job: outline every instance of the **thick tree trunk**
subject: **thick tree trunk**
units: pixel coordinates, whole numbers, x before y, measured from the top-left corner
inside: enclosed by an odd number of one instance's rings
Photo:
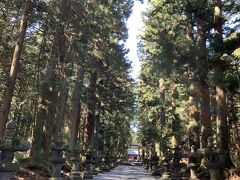
[[[26,0],[24,6],[24,8],[20,24],[19,33],[19,34],[15,47],[12,60],[9,77],[9,80],[6,91],[5,90],[3,102],[0,113],[0,137],[2,137],[3,133],[4,133],[6,124],[8,120],[8,117],[11,103],[15,86],[18,68],[19,66],[20,57],[22,52],[23,45],[25,37],[26,30],[27,28],[28,18],[30,11],[31,4],[31,0]]]
[[[79,129],[81,108],[81,100],[83,84],[84,75],[84,71],[80,66],[78,69],[78,73],[75,85],[72,96],[71,101],[70,120],[71,118],[71,135],[72,145],[75,146],[78,139],[80,139],[79,136]]]
[[[229,150],[229,131],[227,119],[227,110],[226,99],[226,95],[223,86],[222,87],[219,83],[216,87],[216,101],[217,105],[216,109],[217,113],[217,120],[216,118],[217,124],[216,122],[217,126],[217,147],[221,149],[223,149],[227,151]]]
[[[211,136],[212,134],[212,124],[210,116],[210,102],[209,87],[206,80],[207,80],[208,68],[207,69],[208,64],[207,60],[206,41],[206,24],[204,20],[199,17],[198,20],[197,24],[198,28],[198,46],[199,50],[198,53],[198,57],[199,79],[198,83],[199,87],[200,113],[201,133],[201,148],[206,148],[207,146],[207,138]]]
[[[216,114],[217,136],[217,146],[219,150],[224,152],[225,163],[224,166],[226,168],[233,166],[233,164],[230,157],[229,146],[230,137],[229,132],[229,127],[227,117],[227,100],[226,93],[222,80],[224,78],[224,74],[223,73],[225,69],[224,59],[220,59],[217,65],[216,66],[216,73],[218,77],[218,79],[216,87]],[[220,56],[222,56],[223,43],[222,30],[222,1],[220,0],[215,0],[215,11],[214,15],[215,23],[214,21],[215,27],[215,37],[216,45],[215,49],[216,53]]]
[[[160,116],[160,124],[164,127],[166,124],[165,109],[165,89],[166,89],[164,85],[162,84],[159,85],[160,91],[160,99],[161,103]]]
[[[166,123],[165,106],[165,91],[166,89],[164,84],[160,84],[159,86],[160,90],[160,99],[161,103],[160,116],[160,134],[161,132],[160,139],[160,150],[161,156],[165,157],[167,149],[165,142],[164,144],[163,136],[163,132],[162,132],[165,127]]]
[[[204,80],[203,80],[199,82],[200,100],[200,112],[201,130],[201,147],[202,149],[207,147],[207,141],[208,137],[212,136],[212,124],[210,116],[210,102],[209,87],[206,81]]]
[[[176,112],[176,102],[178,98],[178,94],[179,96],[177,89],[177,85],[174,85],[172,92],[172,113],[173,117],[172,122],[172,127],[173,137],[172,142],[173,147],[179,145],[180,139],[180,133],[179,135],[180,128],[179,130],[180,126],[180,121],[179,116]]]
[[[98,134],[100,138],[97,140],[99,141],[98,146],[98,150],[99,154],[104,154],[105,148],[105,138],[104,123],[105,125],[104,119],[100,119],[98,120],[102,120],[98,122],[100,128],[101,126],[101,129],[99,129]]]
[[[56,121],[54,121],[56,118],[56,107],[53,106],[56,105],[57,105],[57,97],[50,103],[53,103],[53,105],[47,105],[49,106],[48,109],[46,116],[45,123],[42,146],[43,152],[43,159],[44,157],[47,161],[50,155],[51,148],[51,144],[53,140],[55,130],[56,130],[54,122]]]
[[[94,137],[95,141],[94,142],[94,148],[96,152],[96,155],[98,155],[99,147],[99,129],[101,114],[101,102],[98,102],[97,105],[97,114],[95,118],[95,124]]]
[[[198,149],[200,148],[200,130],[199,121],[200,121],[198,104],[199,102],[198,94],[196,84],[198,84],[193,78],[190,74],[189,76],[188,74],[188,84],[187,82],[188,90],[188,94],[189,96],[188,105],[189,123],[188,135],[189,145],[189,151],[191,148],[193,144],[195,148]],[[190,8],[189,11],[187,13],[188,20],[191,25],[188,30],[188,35],[189,39],[195,42],[194,33],[194,15],[191,10]],[[189,70],[188,68],[187,73],[189,74]]]
[[[45,118],[46,114],[46,109],[42,108],[41,108],[37,114],[35,126],[33,132],[33,138],[32,145],[30,153],[30,157],[33,159],[37,158],[38,155],[39,157],[42,150],[43,135],[44,123]],[[42,101],[41,99],[40,101]]]
[[[64,122],[64,118],[66,103],[68,95],[68,87],[66,79],[65,68],[65,64],[64,60],[66,51],[65,44],[64,25],[59,22],[57,23],[59,23],[56,30],[55,39],[55,56],[57,57],[58,65],[58,69],[57,69],[60,87],[59,87],[57,107],[58,109],[57,111],[58,113],[55,120],[55,127],[56,125],[55,132],[55,138],[57,134],[62,131],[62,129]],[[64,12],[62,12],[62,15],[64,15]],[[61,5],[64,4],[62,1]]]
[[[217,147],[226,150],[227,152],[229,148],[228,143],[229,137],[227,117],[227,110],[226,93],[224,87],[222,83],[222,78],[224,78],[223,74],[224,70],[224,65],[222,61],[220,60],[217,65],[216,68],[216,72],[219,80],[218,81],[216,87],[216,112],[217,136]],[[214,16],[215,20],[215,37],[216,45],[215,49],[217,54],[221,56],[223,44],[222,29],[222,4],[221,0],[216,0],[215,3],[216,3]]]
[[[46,72],[47,80],[51,80],[51,86],[47,85],[47,87],[43,87],[43,94],[44,98],[51,102],[47,104],[48,110],[46,115],[45,126],[43,145],[44,158],[48,158],[50,154],[51,144],[54,139],[61,130],[63,126],[64,120],[64,116],[68,92],[66,81],[64,66],[64,55],[65,49],[64,32],[64,28],[62,24],[58,24],[55,34],[54,38],[53,55],[51,64],[49,68],[49,73]],[[60,86],[58,89],[58,84],[56,80],[60,81],[59,82]]]
[[[88,110],[87,115],[85,121],[85,129],[86,147],[87,149],[91,147],[92,149],[93,147],[94,142],[93,136],[94,138],[95,119],[96,103],[96,94],[95,96],[96,91],[97,73],[96,69],[95,71],[91,73],[89,89],[89,95]]]
[[[57,134],[62,132],[63,131],[65,116],[65,111],[67,103],[68,93],[68,87],[66,87],[67,85],[66,86],[66,81],[64,81],[59,94],[58,103],[58,118],[57,116],[55,124],[56,126],[55,138]]]
[[[195,148],[198,149],[200,148],[200,136],[199,119],[199,114],[198,110],[196,94],[195,93],[191,95],[190,94],[188,103],[189,115],[190,120],[189,123],[189,148],[191,148],[193,144]]]

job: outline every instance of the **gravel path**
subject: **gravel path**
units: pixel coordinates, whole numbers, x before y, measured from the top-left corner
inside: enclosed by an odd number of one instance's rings
[[[151,176],[149,172],[146,170],[142,168],[144,167],[138,166],[121,166],[123,165],[119,166],[107,173],[96,175],[98,176],[94,176],[94,179],[97,180],[156,180],[161,178],[159,177],[155,177]]]

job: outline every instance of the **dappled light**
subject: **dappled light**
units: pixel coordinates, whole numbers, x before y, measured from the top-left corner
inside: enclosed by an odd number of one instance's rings
[[[43,180],[48,179],[145,180],[165,180],[211,180],[240,179],[240,19],[240,2],[229,0],[200,1],[196,0],[80,0],[24,0],[20,1],[0,1],[0,139],[0,180],[21,179]]]

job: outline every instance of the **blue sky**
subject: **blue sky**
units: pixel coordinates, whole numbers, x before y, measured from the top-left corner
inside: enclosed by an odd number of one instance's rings
[[[139,30],[141,29],[143,25],[142,18],[142,12],[146,10],[147,6],[146,0],[144,4],[142,4],[138,1],[135,1],[134,4],[133,11],[127,22],[128,32],[128,39],[126,42],[126,48],[128,48],[130,50],[128,54],[128,57],[130,61],[132,61],[133,72],[131,74],[134,79],[137,79],[140,69],[140,64],[139,59],[137,55],[137,44],[138,42],[137,37],[140,32]]]

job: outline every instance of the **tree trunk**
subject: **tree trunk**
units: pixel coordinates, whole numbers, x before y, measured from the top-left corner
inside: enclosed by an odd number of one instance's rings
[[[160,84],[159,86],[160,90],[160,99],[161,103],[160,116],[160,134],[161,132],[160,137],[160,150],[161,156],[163,156],[164,157],[166,153],[167,149],[165,142],[164,144],[163,136],[163,132],[162,132],[165,127],[166,123],[165,106],[165,91],[166,89],[164,84]]]
[[[199,17],[198,20],[197,24],[198,28],[198,46],[199,50],[198,53],[198,57],[199,79],[198,83],[199,87],[200,105],[200,112],[201,132],[201,148],[206,148],[207,146],[207,138],[211,136],[212,134],[212,125],[210,117],[210,102],[209,87],[206,81],[207,80],[208,68],[207,69],[208,64],[207,60],[206,39],[206,24],[204,20]]]
[[[218,77],[218,79],[216,87],[216,113],[217,137],[216,142],[217,140],[217,146],[219,150],[224,152],[225,159],[224,166],[226,168],[233,166],[230,155],[229,148],[230,137],[229,132],[229,126],[227,118],[227,100],[226,93],[222,80],[224,78],[224,74],[223,73],[225,69],[224,59],[220,59],[217,65],[216,66],[216,74]],[[215,23],[214,21],[215,27],[215,40],[216,42],[215,53],[218,54],[221,58],[222,54],[223,45],[222,28],[222,1],[220,0],[215,0],[215,11],[214,15]]]
[[[228,130],[229,130],[228,126],[227,117],[227,113],[226,96],[225,91],[223,87],[219,83],[216,87],[216,98],[217,108],[216,106],[217,115],[216,119],[217,123],[217,140],[217,147],[224,150],[228,151],[229,149],[229,134]]]
[[[178,99],[178,95],[177,86],[175,83],[172,91],[172,113],[173,117],[172,122],[172,129],[173,135],[172,144],[173,142],[172,146],[174,147],[178,145],[179,145],[180,137],[179,130],[180,132],[180,121],[179,116],[176,112],[176,100]]]
[[[94,144],[94,148],[96,152],[96,155],[98,155],[99,149],[99,128],[100,124],[101,112],[101,103],[100,100],[97,104],[97,112],[98,112],[95,119],[96,123],[95,121],[94,139],[95,139]]]
[[[58,112],[56,120],[55,118],[56,122],[55,121],[56,129],[55,136],[56,138],[58,133],[62,133],[63,131],[65,116],[65,111],[67,103],[68,93],[68,88],[66,84],[67,84],[66,81],[63,81],[63,84],[60,90],[59,96],[58,99]]]
[[[40,154],[42,150],[43,137],[44,121],[46,118],[46,110],[47,109],[41,108],[37,114],[36,120],[35,127],[33,131],[33,138],[32,145],[30,153],[30,157],[34,160],[35,158],[40,157]]]
[[[85,129],[86,147],[87,149],[91,147],[92,149],[94,144],[93,140],[94,134],[95,120],[96,102],[96,94],[95,96],[96,91],[97,73],[97,72],[95,69],[94,72],[91,73],[89,89],[88,111],[87,114],[85,121]]]
[[[81,108],[81,100],[83,84],[84,75],[84,71],[79,65],[78,69],[78,73],[75,85],[72,96],[71,101],[70,120],[71,118],[71,135],[72,145],[75,146],[78,139],[81,139],[77,136],[79,136],[79,129]]]
[[[189,114],[189,119],[190,117],[189,126],[189,150],[193,144],[195,148],[198,149],[200,148],[200,136],[199,119],[199,114],[197,104],[196,95],[195,93],[190,95],[189,96],[188,106]]]
[[[201,131],[201,147],[202,149],[207,147],[207,141],[208,137],[212,136],[212,124],[210,116],[210,102],[209,87],[206,81],[205,80],[201,80],[199,84],[200,98],[200,113]]]
[[[12,60],[9,77],[9,81],[6,89],[4,95],[3,104],[0,113],[0,137],[2,137],[3,133],[4,133],[6,124],[8,120],[8,116],[10,108],[14,90],[15,86],[18,68],[24,42],[26,30],[27,28],[28,18],[30,11],[31,4],[31,0],[26,0],[24,6],[24,8],[20,24],[19,33],[19,34],[15,47]]]
[[[159,85],[160,91],[160,99],[161,103],[160,116],[160,124],[164,127],[166,124],[165,109],[165,89],[166,89],[164,85],[162,84]]]
[[[224,150],[228,151],[229,147],[228,145],[229,135],[228,130],[229,130],[228,126],[227,117],[227,110],[226,93],[224,87],[222,83],[222,79],[224,78],[223,71],[224,73],[224,62],[220,60],[217,65],[216,67],[216,71],[218,78],[217,84],[216,87],[216,109],[217,139],[217,147]],[[215,49],[216,53],[220,55],[221,56],[223,44],[222,29],[222,4],[221,0],[216,0],[215,3],[216,3],[214,16],[215,20],[215,37],[216,45]]]

